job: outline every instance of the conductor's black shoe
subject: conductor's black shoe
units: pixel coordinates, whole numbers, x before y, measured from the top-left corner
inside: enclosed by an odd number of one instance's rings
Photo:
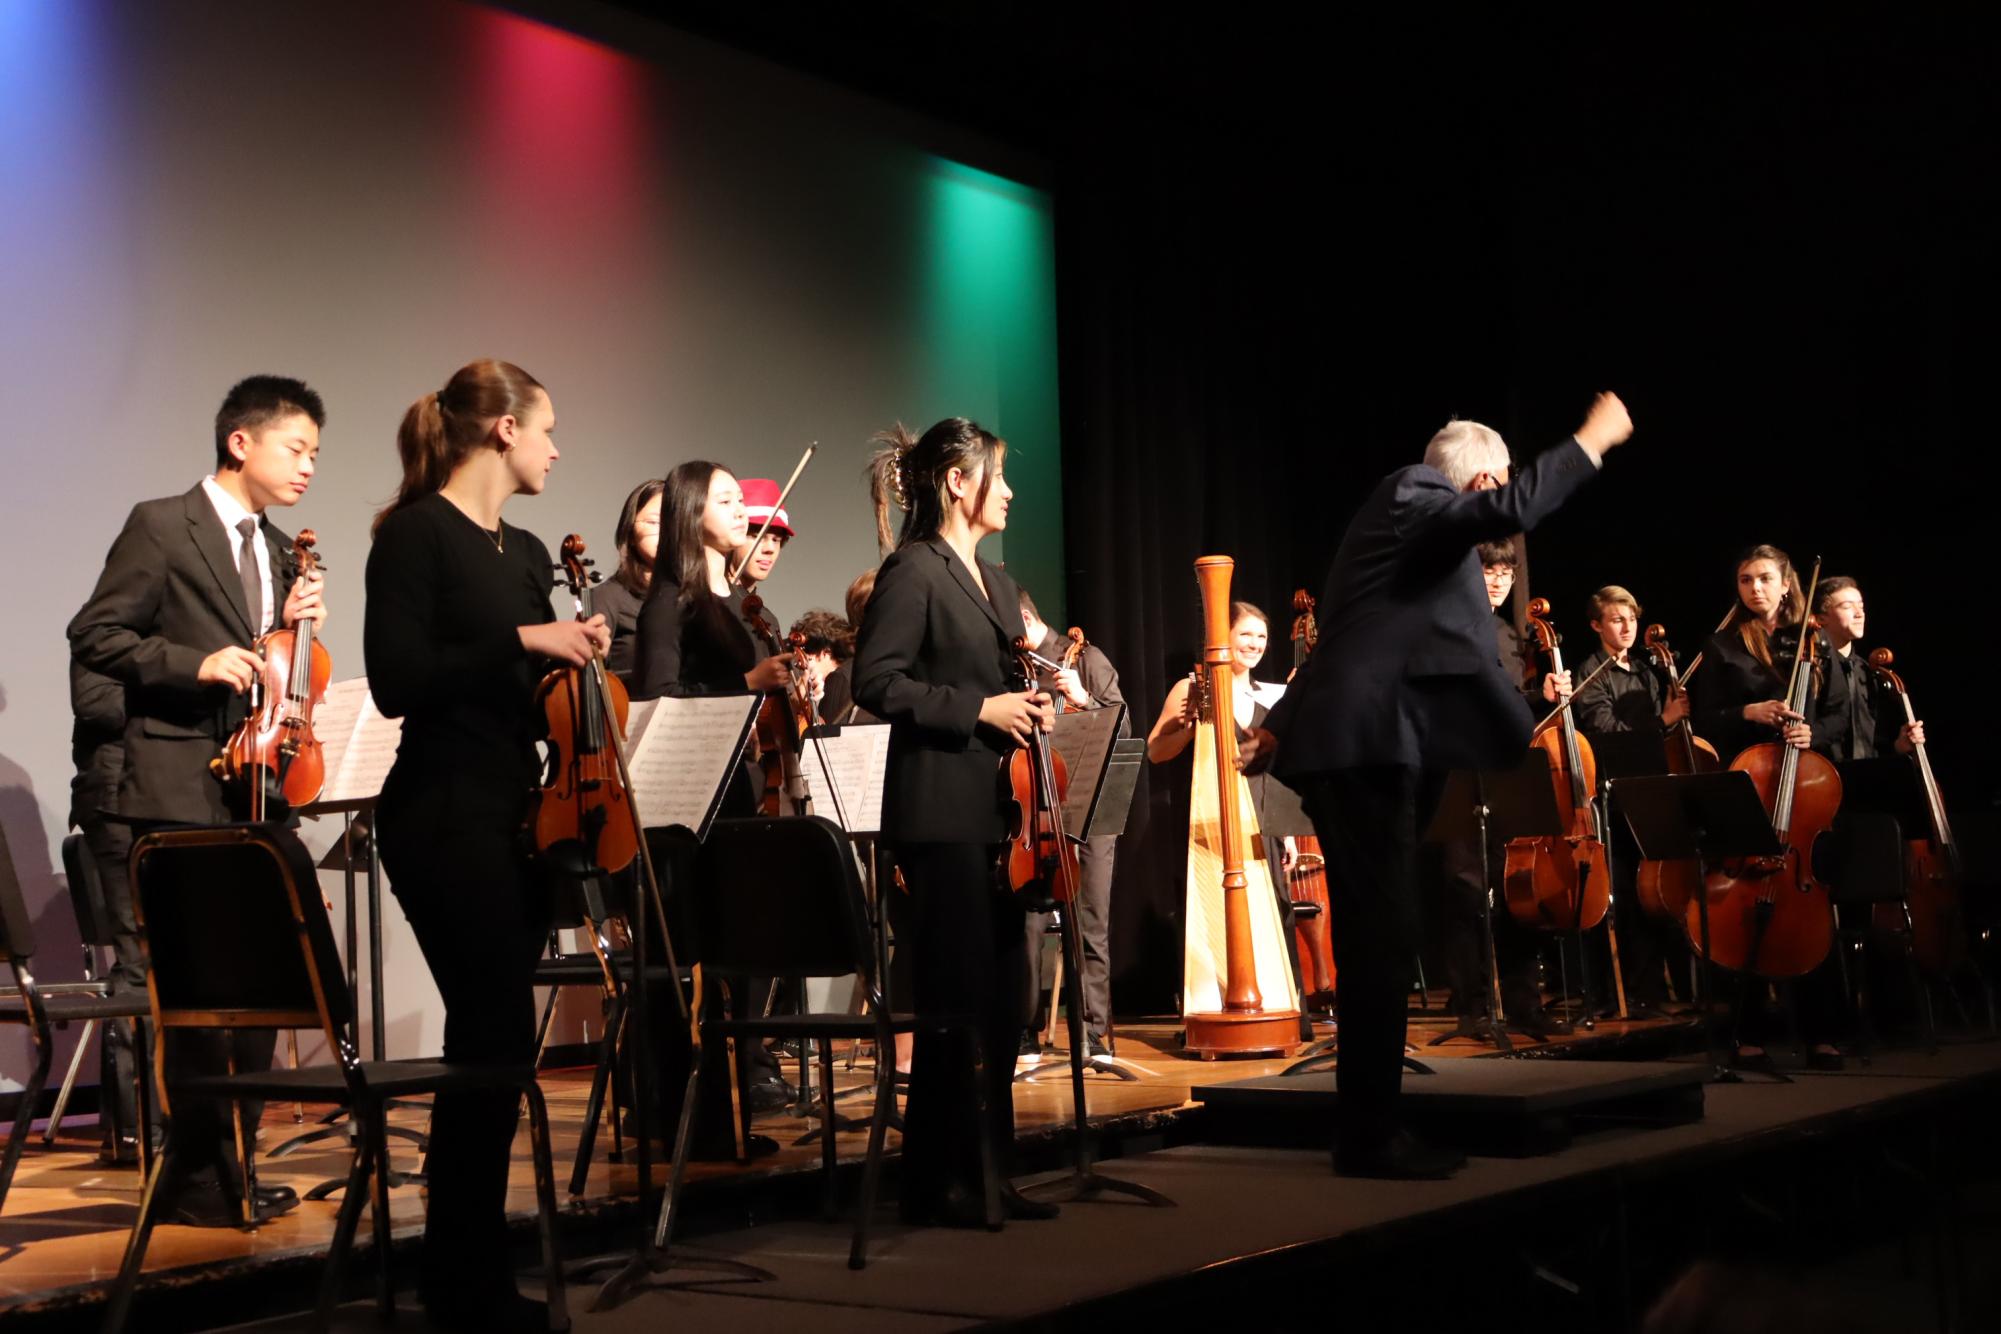
[[[162,1217],[169,1221],[189,1226],[217,1228],[245,1226],[236,1201],[214,1182],[184,1184],[165,1206]],[[295,1190],[287,1186],[258,1186],[252,1192],[252,1227],[279,1217],[298,1207],[299,1198]]]
[[[1558,1036],[1568,1036],[1574,1032],[1574,1027],[1569,1021],[1538,1008],[1510,1017],[1507,1024],[1509,1028],[1540,1040]]]
[[[1406,1131],[1398,1131],[1387,1139],[1364,1145],[1337,1145],[1332,1156],[1335,1174],[1346,1177],[1411,1180],[1448,1178],[1466,1163],[1465,1153],[1449,1147],[1428,1144]]]
[[[958,1186],[953,1186],[936,1195],[905,1194],[899,1202],[899,1216],[905,1224],[913,1226],[935,1226],[966,1229],[999,1230],[1001,1221],[988,1219],[983,1204],[976,1194]]]
[[[1003,1216],[1008,1220],[1039,1221],[1053,1220],[1059,1216],[1059,1208],[1056,1204],[1033,1199],[1024,1195],[1013,1187],[1004,1185],[1000,1191],[1000,1203]]]

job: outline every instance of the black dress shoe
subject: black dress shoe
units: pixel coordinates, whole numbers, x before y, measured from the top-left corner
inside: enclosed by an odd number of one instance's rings
[[[245,1226],[237,1200],[214,1182],[183,1185],[161,1206],[163,1219],[188,1226],[216,1228]],[[252,1193],[252,1227],[277,1218],[297,1207],[299,1198],[295,1190],[287,1186],[257,1186]]]
[[[1000,1201],[1003,1217],[1008,1220],[1039,1221],[1053,1220],[1059,1216],[1059,1208],[1056,1204],[1033,1199],[1024,1195],[1011,1186],[1003,1186],[1000,1191]]]
[[[1509,1018],[1507,1027],[1523,1034],[1542,1040],[1558,1036],[1567,1036],[1574,1033],[1574,1027],[1569,1021],[1549,1013],[1542,1009],[1535,1009]]]
[[[1814,1071],[1831,1072],[1839,1072],[1845,1069],[1845,1059],[1839,1051],[1810,1050],[1806,1056],[1807,1068]]]
[[[780,1110],[792,1104],[796,1098],[796,1090],[781,1077],[773,1076],[750,1084],[746,1096],[753,1113],[766,1113]]]
[[[1111,1058],[1112,1054],[1103,1036],[1096,1033],[1088,1033],[1086,1037],[1086,1054],[1088,1060],[1095,1060],[1101,1058]]]
[[[975,1193],[955,1185],[936,1195],[905,1194],[898,1203],[900,1220],[909,1226],[935,1226],[974,1230],[999,1231],[1002,1221],[988,1219],[984,1205]]]
[[[1362,1145],[1337,1145],[1332,1156],[1335,1174],[1345,1177],[1408,1180],[1447,1178],[1466,1163],[1464,1152],[1448,1147],[1428,1144],[1406,1131],[1399,1131],[1384,1140]]]

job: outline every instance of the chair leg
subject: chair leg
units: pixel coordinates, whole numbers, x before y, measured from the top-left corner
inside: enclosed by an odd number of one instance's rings
[[[60,1088],[44,1133],[44,1143],[51,1146],[55,1143],[85,1052],[95,1031],[96,1023],[95,1019],[86,1020]]]
[[[371,1174],[370,1207],[377,1272],[377,1301],[379,1316],[386,1321],[392,1319],[395,1311],[391,1259],[390,1160],[388,1146],[386,1106],[378,1105],[371,1109],[368,1135],[373,1165]]]
[[[665,1196],[657,1219],[653,1246],[660,1254],[659,1265],[664,1268],[666,1253],[671,1243],[674,1215],[686,1167],[692,1127],[696,1112],[697,1084],[699,1068],[691,1070],[686,1080],[680,1118],[677,1127],[672,1161]]]
[[[158,1188],[172,1161],[172,1147],[164,1147],[154,1159],[151,1170],[146,1177],[138,1212],[117,1279],[108,1298],[103,1328],[104,1334],[121,1334],[127,1319],[154,1223]]]
[[[532,1078],[522,1089],[528,1105],[531,1142],[531,1158],[536,1185],[538,1218],[549,1320],[548,1327],[551,1331],[567,1331],[570,1326],[562,1269],[557,1253],[554,1173],[548,1117],[544,1095]]]
[[[375,1161],[366,1128],[352,1143],[350,1168],[336,1222],[336,1228],[322,1273],[320,1290],[315,1316],[315,1328],[325,1329],[342,1294],[345,1274],[368,1185]]]
[[[0,1159],[0,1209],[3,1209],[23,1150],[32,1133],[32,1120],[53,1062],[52,1037],[45,1023],[36,1023],[31,1030],[37,1053],[36,1066],[19,1094],[14,1125]]]
[[[830,1042],[819,1041],[820,1101],[824,1190],[823,1210],[826,1218],[832,1220],[838,1216],[838,1190],[836,1178],[836,1152],[837,1114],[834,1103],[833,1054]]]
[[[876,1200],[888,1122],[894,1111],[894,1061],[878,1058],[875,1072],[876,1094],[871,1119],[867,1152],[865,1158],[862,1184],[848,1266],[852,1271],[865,1268],[868,1230]],[[894,1037],[884,1031],[877,1039],[878,1052],[894,1050]]]
[[[1058,1011],[1063,995],[1065,959],[1060,945],[1054,955],[1051,990],[1049,996],[1047,1018],[1041,1041],[1045,1049],[1054,1049],[1058,1029]]]
[[[617,1038],[623,1027],[624,1011],[616,1005],[610,1015],[599,1045],[599,1055],[580,1132],[579,1144],[569,1183],[569,1195],[581,1196],[585,1193],[589,1169],[594,1156],[598,1130],[615,1070],[618,1048]],[[615,1124],[611,1159],[616,1162],[622,1156]]]

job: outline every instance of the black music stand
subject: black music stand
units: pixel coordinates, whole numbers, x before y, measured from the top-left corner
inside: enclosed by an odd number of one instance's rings
[[[1667,756],[1662,736],[1648,730],[1588,734],[1587,739],[1593,751],[1600,790],[1593,798],[1600,805],[1600,827],[1614,893],[1607,916],[1609,952],[1620,1019],[1629,1018],[1617,933],[1617,875],[1618,853],[1615,849],[1612,784],[1625,778],[1662,776],[1667,773]]]
[[[1779,855],[1783,850],[1749,774],[1727,770],[1701,774],[1625,778],[1614,782],[1618,802],[1643,858],[1650,860],[1696,860],[1704,871],[1728,858]],[[1741,1082],[1718,1056],[1715,1045],[1710,970],[1711,944],[1707,889],[1697,893],[1699,928],[1698,1004],[1702,1019],[1704,1047],[1712,1066],[1711,1082]]]

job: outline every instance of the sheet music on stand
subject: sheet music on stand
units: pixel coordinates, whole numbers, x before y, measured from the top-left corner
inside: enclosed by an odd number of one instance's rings
[[[1126,706],[1121,703],[1093,708],[1057,713],[1051,740],[1057,754],[1063,758],[1069,774],[1069,788],[1063,803],[1063,828],[1080,837],[1087,831],[1102,789],[1106,771],[1126,713]]]
[[[750,736],[761,696],[747,694],[658,699],[631,703],[626,730],[628,769],[643,828],[649,829],[680,825],[705,838]]]
[[[331,683],[313,712],[313,729],[322,746],[326,777],[318,799],[299,809],[304,816],[357,808],[375,801],[394,761],[400,740],[401,720],[384,717],[374,704],[365,676]]]
[[[814,803],[814,813],[841,825],[851,835],[873,835],[880,832],[887,752],[891,727],[884,723],[821,725],[808,730],[800,745],[800,767]]]

